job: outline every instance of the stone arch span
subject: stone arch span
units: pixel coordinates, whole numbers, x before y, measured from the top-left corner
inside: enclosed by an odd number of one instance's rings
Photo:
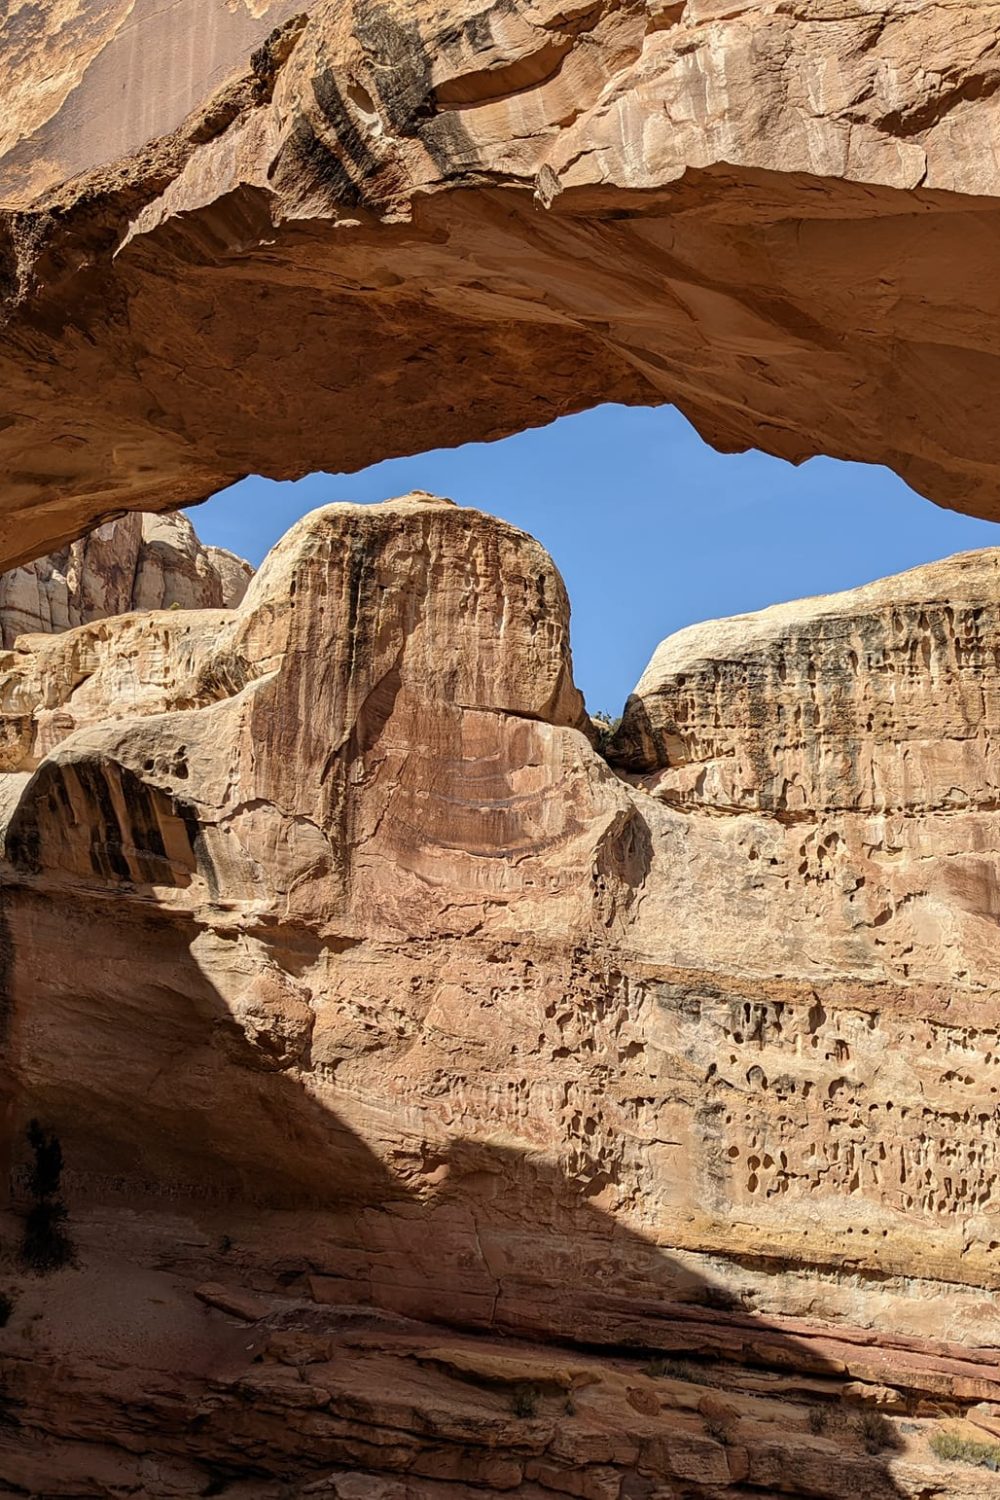
[[[12,103],[0,150],[1,567],[41,552],[121,510],[188,505],[252,470],[288,478],[319,468],[349,470],[390,455],[501,435],[601,401],[678,404],[711,443],[728,450],[754,446],[796,461],[818,452],[888,464],[935,501],[988,516],[1000,515],[998,195],[996,136],[1000,3],[907,7],[885,0],[846,13],[830,0],[719,5],[707,0],[459,0],[440,8],[386,0],[278,0],[172,8],[167,32],[154,4],[108,2],[50,26],[33,6],[8,19],[0,49]]]

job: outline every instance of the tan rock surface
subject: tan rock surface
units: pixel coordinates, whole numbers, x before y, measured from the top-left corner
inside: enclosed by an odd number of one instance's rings
[[[63,1316],[44,1318],[11,1395],[29,1440],[0,1435],[0,1458],[29,1492],[40,1432],[71,1481],[101,1457],[135,1483],[115,1433],[135,1428],[135,1390],[145,1391],[139,1452],[160,1467],[152,1495],[183,1493],[191,1472],[298,1485],[325,1465],[414,1500],[494,1488],[532,1495],[972,1496],[996,1493],[996,1477],[941,1466],[925,1446],[936,1417],[1000,1399],[997,1245],[993,874],[996,864],[992,723],[998,654],[997,553],[970,554],[851,594],[694,629],[661,648],[628,708],[611,769],[592,747],[571,673],[565,591],[545,552],[511,525],[417,494],[376,507],[331,506],[305,517],[272,553],[236,610],[132,615],[31,642],[0,659],[1,938],[15,1209],[25,1207],[23,1124],[34,1115],[60,1135],[79,1270],[59,1272]],[[150,1327],[104,1304],[109,1291],[149,1279],[152,1307],[216,1290],[298,1308],[267,1360],[254,1330],[149,1312]],[[481,1333],[451,1358],[437,1329],[414,1333],[418,1370],[399,1344],[368,1359],[329,1351],[345,1330],[368,1328],[381,1350],[393,1315]],[[598,1384],[624,1347],[668,1356],[652,1384],[637,1353],[612,1396],[578,1380],[580,1355],[556,1349],[540,1372],[538,1339],[606,1349]],[[858,1411],[881,1406],[911,1423],[874,1457],[857,1436]],[[567,1373],[599,1429],[580,1436],[551,1405]],[[543,1395],[511,1436],[511,1358]],[[24,1352],[17,1318],[0,1336],[5,1356]],[[835,1411],[827,1437],[810,1425],[816,1401]],[[692,1390],[691,1362],[711,1372],[708,1390]]]
[[[253,572],[249,564],[225,549],[201,544],[189,520],[181,514],[134,514],[109,522],[61,551],[0,575],[0,647],[10,648],[19,635],[59,632],[78,625],[136,610],[232,607],[241,601]]]
[[[0,1439],[0,1476],[27,1493],[148,1494],[158,1500],[197,1494],[213,1483],[242,1500],[276,1500],[317,1494],[348,1500],[475,1500],[499,1492],[537,1500],[569,1495],[589,1500],[616,1500],[631,1493],[702,1500],[826,1496],[833,1500],[894,1500],[935,1495],[974,1500],[997,1494],[995,1475],[936,1462],[927,1441],[939,1423],[928,1417],[891,1418],[887,1450],[867,1453],[855,1411],[840,1408],[838,1376],[797,1384],[742,1363],[677,1362],[678,1373],[657,1374],[640,1359],[590,1352],[574,1357],[575,1386],[567,1398],[562,1359],[541,1345],[455,1334],[442,1346],[440,1329],[401,1319],[375,1318],[356,1308],[317,1309],[294,1284],[269,1295],[267,1318],[254,1326],[199,1303],[184,1272],[159,1267],[119,1271],[116,1303],[97,1320],[80,1312],[105,1294],[100,1273],[67,1272],[49,1286],[45,1313],[39,1283],[27,1284],[6,1338],[7,1410],[15,1422],[31,1416],[46,1400],[68,1426],[60,1441],[10,1423]],[[159,1439],[155,1463],[144,1450],[152,1431]],[[130,1349],[125,1342],[137,1325],[144,1336]],[[524,1384],[507,1384],[520,1366]]]
[[[0,57],[10,88],[0,150],[0,262],[3,315],[0,366],[9,413],[0,432],[0,561],[33,557],[120,509],[187,505],[252,469],[284,477],[512,431],[600,401],[676,402],[710,441],[725,449],[753,446],[797,460],[818,452],[888,463],[934,500],[982,514],[1000,515],[995,411],[1000,397],[997,118],[1000,5],[994,0],[733,0],[617,0],[415,5],[398,0],[186,0],[179,5],[61,0],[55,7],[17,6],[6,20]]]

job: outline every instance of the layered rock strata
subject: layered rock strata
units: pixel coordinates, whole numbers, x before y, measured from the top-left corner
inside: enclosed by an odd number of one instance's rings
[[[235,611],[160,611],[87,625],[0,657],[0,921],[14,1245],[30,1190],[24,1127],[34,1117],[59,1135],[77,1264],[40,1284],[8,1272],[16,1306],[3,1340],[9,1425],[0,1435],[0,1475],[30,1493],[45,1462],[82,1493],[191,1493],[193,1481],[418,1500],[501,1491],[607,1497],[987,1495],[994,1478],[943,1466],[927,1445],[943,1418],[996,1424],[998,1327],[994,980],[996,552],[972,554],[851,594],[694,629],[662,647],[630,703],[608,764],[594,748],[570,666],[566,593],[547,555],[514,527],[418,494],[377,507],[332,506],[304,518],[272,553]],[[859,1413],[874,1405],[890,1413],[881,1439],[866,1438]]]
[[[813,0],[514,0],[434,6],[391,0],[185,0],[166,9],[149,0],[14,7],[4,21],[0,60],[9,88],[0,143],[0,374],[8,405],[0,429],[0,566],[41,554],[121,509],[186,506],[252,469],[279,477],[358,467],[386,456],[510,432],[598,402],[677,403],[710,442],[726,450],[755,446],[796,461],[818,452],[887,463],[932,499],[981,514],[1000,515],[995,411],[1000,397],[997,120],[1000,3]]]
[[[225,549],[201,544],[189,520],[181,514],[132,514],[108,523],[59,552],[0,575],[0,647],[10,648],[19,635],[58,632],[103,618],[136,610],[232,607],[241,601],[253,572],[249,564]]]

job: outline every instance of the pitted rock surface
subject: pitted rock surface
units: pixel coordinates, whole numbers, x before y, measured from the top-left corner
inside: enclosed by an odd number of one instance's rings
[[[332,505],[303,518],[273,552],[235,610],[135,613],[30,642],[0,659],[4,1075],[15,1212],[26,1205],[25,1122],[36,1116],[59,1134],[79,1267],[57,1273],[29,1350],[33,1279],[17,1282],[18,1315],[1,1335],[17,1422],[0,1435],[2,1462],[29,1493],[44,1452],[76,1487],[97,1461],[158,1497],[225,1476],[251,1485],[380,1484],[412,1500],[498,1489],[615,1498],[649,1485],[698,1497],[987,1495],[993,1478],[942,1467],[926,1444],[942,1420],[987,1422],[997,1396],[995,1128],[993,717],[998,641],[995,552],[965,555],[859,591],[686,631],[660,649],[631,701],[609,764],[595,750],[570,667],[567,596],[539,544],[507,524],[420,493],[378,506]],[[857,1426],[865,1406],[889,1413],[887,1448],[868,1453]],[[248,1308],[262,1311],[270,1353],[245,1327]],[[204,1413],[196,1429],[177,1428],[177,1405]],[[472,1341],[442,1354],[442,1324]]]

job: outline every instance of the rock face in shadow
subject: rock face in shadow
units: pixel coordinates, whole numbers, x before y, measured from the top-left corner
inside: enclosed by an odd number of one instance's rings
[[[224,1482],[246,1496],[314,1492],[427,1500],[506,1488],[533,1498],[986,1495],[975,1471],[956,1479],[927,1448],[942,1414],[989,1423],[999,1394],[995,1202],[990,872],[995,868],[989,733],[996,666],[995,553],[978,554],[844,596],[715,626],[662,648],[627,712],[611,768],[594,748],[571,671],[565,589],[539,544],[509,525],[423,494],[374,506],[330,505],[296,524],[231,611],[163,611],[99,621],[0,657],[0,934],[6,1147],[15,1192],[2,1235],[16,1311],[0,1337],[7,1369],[0,1477],[30,1493],[57,1471],[67,1491],[183,1494]],[[43,1284],[17,1274],[14,1248],[31,1186],[24,1128],[34,1117],[59,1136],[77,1263]]]
[[[59,552],[0,575],[0,647],[10,648],[21,634],[57,633],[92,621],[137,610],[231,607],[239,603],[254,572],[250,565],[225,549],[201,544],[189,520],[181,514],[132,514],[107,524]]]
[[[818,452],[886,463],[939,503],[998,516],[998,177],[996,153],[1000,4],[743,0],[607,0],[418,5],[397,0],[251,0],[67,4],[19,8],[6,19],[0,55],[10,90],[0,147],[0,368],[8,407],[0,436],[0,562],[39,555],[120,509],[186,506],[253,469],[282,478],[510,432],[601,401],[678,404],[708,440],[726,451],[754,446],[796,461]]]

